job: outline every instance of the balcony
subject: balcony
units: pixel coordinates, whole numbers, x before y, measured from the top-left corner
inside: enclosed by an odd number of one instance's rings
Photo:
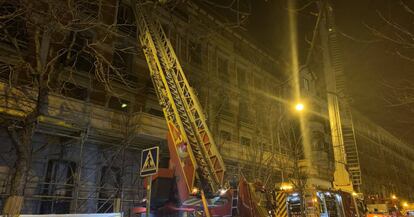
[[[167,129],[164,118],[141,112],[130,114],[125,112],[117,111],[83,101],[65,97],[60,95],[49,94],[49,103],[47,115],[41,116],[37,119],[39,124],[37,130],[40,133],[62,136],[67,137],[79,138],[82,133],[89,127],[88,140],[92,141],[116,144],[126,138],[126,135],[134,135],[133,142],[153,143],[165,139],[167,134]],[[0,115],[4,116],[10,119],[22,119],[34,109],[37,92],[31,89],[22,90],[24,89],[10,88],[6,83],[0,83]]]
[[[239,162],[244,162],[248,164],[262,164],[271,165],[277,169],[284,168],[291,168],[292,164],[291,160],[285,155],[277,153],[272,153],[268,151],[263,150],[259,150],[250,146],[245,145],[241,145],[235,142],[229,141],[220,145],[219,150],[223,157],[228,160]],[[259,159],[261,155],[261,160]]]

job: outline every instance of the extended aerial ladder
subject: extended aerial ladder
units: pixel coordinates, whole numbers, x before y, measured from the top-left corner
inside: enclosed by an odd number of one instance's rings
[[[327,96],[329,119],[334,156],[335,166],[333,185],[333,190],[322,189],[309,192],[316,193],[310,206],[318,207],[316,214],[326,216],[361,217],[365,215],[364,205],[360,197],[361,195],[357,193],[361,184],[361,178],[355,133],[348,99],[345,86],[345,81],[341,53],[339,46],[334,19],[333,10],[328,0],[319,0],[320,17],[317,26],[319,30],[320,38],[322,46],[322,60]],[[304,201],[297,194],[291,193],[287,198],[289,209],[289,216],[299,214],[303,211],[297,208]],[[313,213],[307,213],[307,217],[315,214]],[[326,204],[319,207],[318,204]]]
[[[139,41],[147,61],[154,88],[165,117],[169,131],[169,135],[175,147],[169,149],[179,162],[175,166],[178,171],[184,178],[186,188],[179,192],[180,200],[185,200],[195,187],[199,188],[203,194],[210,195],[215,194],[222,187],[225,168],[223,161],[209,130],[206,123],[206,119],[197,97],[194,93],[188,82],[178,59],[171,44],[158,20],[152,17],[151,11],[155,8],[151,8],[152,3],[143,3],[143,1],[137,1],[131,0],[131,4],[135,15],[138,29]]]
[[[200,189],[204,216],[209,217],[211,205],[211,214],[215,216],[232,216],[236,215],[242,217],[265,217],[269,213],[259,206],[254,195],[256,190],[245,179],[241,179],[238,188],[245,189],[243,191],[224,189],[223,182],[225,170],[224,163],[206,123],[206,119],[197,97],[190,86],[172,46],[158,20],[151,15],[155,12],[152,1],[131,0],[131,5],[135,14],[140,44],[146,58],[154,88],[161,106],[169,129],[168,144],[170,155],[170,164],[168,169],[164,170],[167,178],[169,172],[173,171],[174,175],[169,177],[175,180],[178,192],[179,207],[171,207],[171,203],[163,205],[173,210],[185,210],[187,205],[194,208],[193,204],[197,204],[197,198],[189,196],[194,193],[194,189]],[[211,204],[207,204],[206,197],[215,198]],[[247,212],[237,212],[239,206],[249,211]],[[158,192],[167,191],[163,189]]]
[[[326,25],[321,28],[321,34],[324,45],[324,65],[325,77],[328,101],[328,108],[332,139],[336,164],[334,184],[334,188],[352,192],[358,189],[361,184],[360,168],[352,116],[349,105],[349,99],[345,90],[345,79],[342,62],[341,53],[339,47],[332,9],[327,0],[321,6],[324,11],[323,23]]]
[[[341,53],[339,46],[333,12],[332,8],[328,0],[324,0],[320,5],[320,9],[322,13],[323,26],[320,26],[320,32],[323,45],[323,54],[325,78],[331,134],[334,154],[335,166],[333,186],[335,190],[343,191],[342,195],[344,204],[344,211],[346,216],[363,216],[364,212],[362,198],[357,198],[362,194],[355,194],[360,191],[361,179],[361,175],[354,128],[353,124],[352,115],[349,104],[349,99],[346,92],[344,71],[343,69]]]

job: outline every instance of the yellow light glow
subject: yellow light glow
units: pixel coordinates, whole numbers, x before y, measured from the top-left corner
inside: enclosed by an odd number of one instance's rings
[[[228,189],[222,188],[223,189],[219,189],[219,192],[220,196],[226,195],[224,194],[226,193]]]
[[[357,193],[356,192],[352,192],[353,197],[354,196],[357,196]]]
[[[408,203],[406,202],[404,202],[403,205],[404,207],[408,207]]]
[[[294,187],[290,184],[288,183],[284,183],[280,186],[280,190],[287,191],[294,189],[292,188]]]
[[[121,105],[122,108],[126,108],[128,105],[129,104],[123,103]]]
[[[302,111],[304,108],[304,104],[300,103],[298,103],[295,105],[295,109],[298,111]]]
[[[199,189],[195,187],[192,189],[192,194],[194,194],[194,195],[198,193],[199,191]]]
[[[318,201],[317,198],[313,198],[313,202],[316,203]]]
[[[392,195],[392,199],[395,200],[397,199],[396,195]]]

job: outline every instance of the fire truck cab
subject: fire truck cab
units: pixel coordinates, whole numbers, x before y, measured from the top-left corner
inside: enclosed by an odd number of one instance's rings
[[[362,201],[350,194],[346,192],[341,191],[313,190],[311,191],[306,191],[303,197],[297,192],[290,193],[287,198],[288,214],[289,217],[301,217],[301,211],[305,211],[306,216],[313,217],[353,217],[358,216],[362,217],[365,216],[365,210]],[[303,203],[300,201],[306,201]]]

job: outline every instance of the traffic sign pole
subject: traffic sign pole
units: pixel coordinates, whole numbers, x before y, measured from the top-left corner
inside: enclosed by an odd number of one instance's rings
[[[150,209],[151,195],[151,191],[152,179],[152,175],[148,175],[150,176],[147,176],[147,192],[146,209],[146,217],[150,217]]]
[[[158,171],[159,157],[159,147],[153,147],[143,150],[141,153],[141,164],[140,169],[141,167],[140,173],[141,177],[147,177],[147,181],[146,190],[147,194],[146,203],[146,217],[150,217],[151,192],[152,180],[152,175],[157,173]]]

